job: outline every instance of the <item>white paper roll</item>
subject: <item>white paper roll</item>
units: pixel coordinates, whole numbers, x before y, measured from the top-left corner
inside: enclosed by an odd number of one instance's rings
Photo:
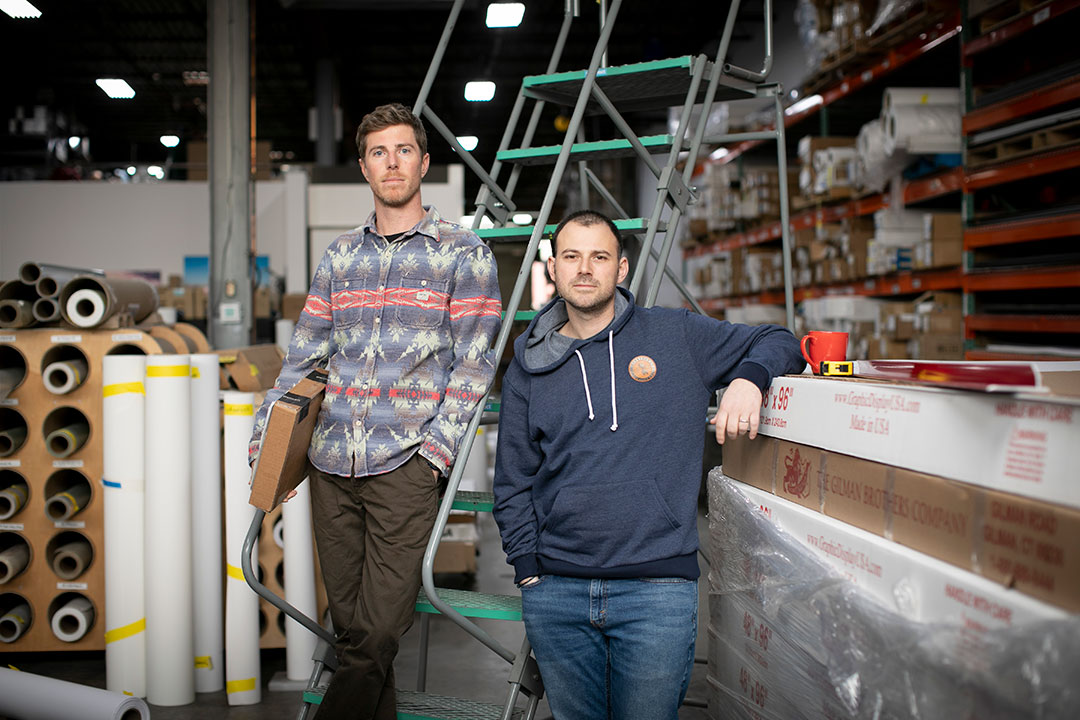
[[[16,515],[25,504],[28,497],[28,485],[23,481],[19,480],[10,484],[0,491],[0,521],[5,521]]]
[[[55,612],[50,620],[51,627],[54,634],[59,640],[66,642],[75,642],[83,638],[93,624],[95,614],[93,606],[89,599],[80,595],[72,599],[62,606]]]
[[[195,690],[200,693],[220,691],[224,688],[224,631],[222,547],[221,542],[222,514],[221,502],[222,486],[220,447],[221,441],[221,427],[219,393],[219,357],[215,354],[192,354],[190,358],[192,370],[191,393],[191,434],[194,637],[195,669]]]
[[[275,321],[275,343],[281,349],[283,353],[287,352],[294,330],[295,322],[290,319],[281,318]]]
[[[241,556],[244,540],[256,509],[248,503],[250,492],[249,481],[251,473],[247,460],[247,449],[254,425],[254,394],[227,390],[224,394],[224,443],[226,554],[225,667],[225,685],[229,705],[247,705],[261,702],[261,688],[259,641],[259,598],[247,584],[242,573]],[[258,557],[257,542],[253,556]]]
[[[60,395],[69,393],[79,387],[86,379],[88,367],[87,362],[83,360],[66,360],[50,363],[43,371],[42,380],[45,387],[49,392]]]
[[[0,585],[9,582],[21,573],[27,566],[30,556],[28,543],[20,537],[17,542],[0,552]]]
[[[158,314],[163,324],[170,326],[175,325],[178,320],[178,312],[177,308],[164,306],[159,306],[157,309]]]
[[[317,608],[314,567],[314,558],[309,481],[304,481],[297,488],[297,495],[282,505],[284,536],[289,540],[284,544],[285,600],[310,618],[317,619]],[[286,674],[289,680],[308,680],[313,669],[312,657],[317,643],[316,636],[293,619],[286,616],[285,621],[286,649]]]
[[[92,328],[103,321],[106,310],[106,301],[102,293],[88,289],[82,289],[73,292],[66,305],[67,316],[75,326],[86,328]]]
[[[926,153],[953,153],[961,151],[961,139],[960,130],[961,114],[958,106],[914,106],[893,106],[883,117],[886,153],[892,155],[898,148],[913,154]]]
[[[0,715],[38,720],[70,720],[75,717],[84,720],[149,720],[150,714],[147,704],[142,699],[104,690],[0,667]]]
[[[29,604],[23,602],[18,604],[0,616],[0,642],[11,643],[17,640],[24,633],[31,623],[32,615]]]
[[[279,517],[272,527],[272,534],[274,542],[280,549],[285,547],[284,535],[285,527],[283,517]]]
[[[882,115],[886,114],[894,107],[913,106],[953,105],[959,108],[961,101],[960,88],[912,88],[894,87],[885,89],[882,102]]]
[[[61,545],[56,549],[51,560],[51,565],[54,572],[60,579],[67,581],[73,580],[81,575],[91,563],[93,555],[93,551],[89,541],[84,538]]]
[[[189,704],[194,701],[193,598],[192,593],[192,498],[190,469],[191,449],[190,445],[191,377],[188,355],[153,355],[146,358],[145,444],[144,475],[146,480],[145,551],[147,698],[151,704],[170,706]]]
[[[146,668],[144,538],[145,497],[144,470],[145,398],[145,357],[141,355],[111,355],[103,357],[103,463],[104,511],[106,686],[110,691],[142,697],[146,696]]]

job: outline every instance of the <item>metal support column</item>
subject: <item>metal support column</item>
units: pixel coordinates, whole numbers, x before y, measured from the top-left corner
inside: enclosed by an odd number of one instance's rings
[[[251,345],[253,326],[251,228],[251,176],[249,15],[248,0],[222,0],[208,4],[209,48],[208,64],[211,80],[209,87],[208,152],[210,203],[210,304],[209,319],[210,341],[217,348]]]

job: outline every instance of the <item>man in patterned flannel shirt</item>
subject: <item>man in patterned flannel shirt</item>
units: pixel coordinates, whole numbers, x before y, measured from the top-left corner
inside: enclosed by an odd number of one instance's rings
[[[399,103],[379,107],[364,117],[356,135],[361,167],[374,195],[375,211],[362,226],[335,239],[321,260],[278,378],[258,412],[249,451],[252,463],[257,455],[270,405],[314,367],[326,366],[330,379],[308,453],[315,536],[337,641],[339,666],[322,702],[318,718],[393,720],[396,716],[393,664],[400,636],[411,626],[423,555],[436,515],[439,477],[447,475],[469,421],[493,379],[497,365],[491,343],[500,326],[501,306],[495,259],[489,248],[470,230],[441,219],[435,209],[421,205],[420,183],[429,165],[426,134],[419,118]]]

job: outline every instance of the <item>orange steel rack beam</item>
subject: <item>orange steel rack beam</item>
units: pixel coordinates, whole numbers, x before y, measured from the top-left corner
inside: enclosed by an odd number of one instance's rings
[[[1017,97],[967,113],[962,119],[962,133],[966,135],[1028,116],[1055,106],[1080,99],[1080,75],[1076,75],[1038,89],[1023,94]]]
[[[991,272],[965,274],[962,278],[962,287],[965,292],[1007,290],[1018,290],[1048,288],[1064,288],[1080,286],[1080,266],[1055,267],[1010,271],[995,270]]]
[[[1080,235],[1080,212],[1049,218],[1043,218],[998,224],[964,229],[964,249],[969,250],[992,246],[1025,242],[1043,239]]]
[[[1073,168],[1080,167],[1080,147],[1068,150],[1049,153],[974,171],[964,176],[964,191],[969,192],[983,188]]]
[[[1026,32],[1048,20],[1055,19],[1068,12],[1080,7],[1080,0],[1060,0],[1030,11],[1023,16],[980,36],[965,44],[962,55],[967,58],[1004,43],[1013,38]]]
[[[970,315],[965,318],[965,327],[968,337],[972,338],[974,332],[981,331],[1048,333],[1080,333],[1080,316],[1074,315]]]

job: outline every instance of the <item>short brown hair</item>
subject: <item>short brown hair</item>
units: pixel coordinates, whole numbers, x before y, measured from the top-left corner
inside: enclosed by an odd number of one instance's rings
[[[614,237],[617,246],[619,259],[624,256],[624,246],[622,237],[617,227],[612,219],[602,213],[589,209],[583,209],[570,214],[561,221],[553,234],[551,242],[553,254],[557,254],[557,238],[568,224],[574,223],[586,227],[594,225],[605,225]]]
[[[419,151],[422,156],[427,154],[427,138],[425,129],[420,118],[413,113],[410,107],[397,103],[390,103],[378,107],[364,116],[358,128],[356,136],[356,144],[359,152],[360,160],[364,159],[366,151],[366,139],[369,134],[397,125],[407,125],[413,129]]]

